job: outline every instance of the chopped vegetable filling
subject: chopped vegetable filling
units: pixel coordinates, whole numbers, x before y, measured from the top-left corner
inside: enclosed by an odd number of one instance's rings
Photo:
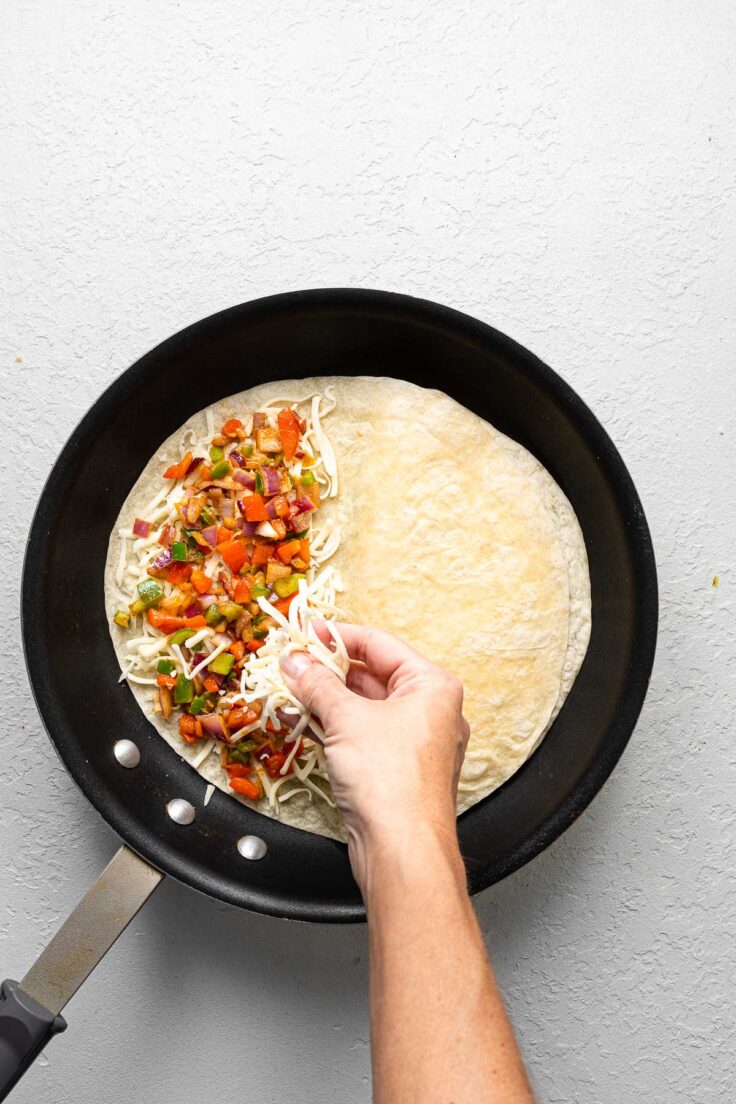
[[[311,622],[315,615],[329,622],[338,612],[334,599],[342,584],[331,566],[317,573],[339,545],[339,531],[333,523],[317,529],[314,520],[322,500],[336,494],[337,476],[333,453],[320,421],[335,405],[328,392],[304,401],[304,416],[293,406],[273,404],[239,418],[231,417],[206,438],[191,437],[177,462],[164,469],[162,492],[133,523],[117,580],[121,596],[129,607],[110,611],[115,625],[131,633],[131,660],[123,676],[152,686],[155,707],[167,721],[172,715],[185,744],[218,747],[233,792],[254,801],[266,798],[272,809],[298,791],[331,803],[318,723],[292,698],[280,675],[279,658],[285,649],[307,648],[344,678],[349,662],[335,631],[333,651],[318,638]]]

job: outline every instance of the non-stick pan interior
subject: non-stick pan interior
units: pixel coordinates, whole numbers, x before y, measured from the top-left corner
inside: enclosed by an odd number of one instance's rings
[[[162,870],[215,897],[251,909],[294,918],[328,921],[360,920],[364,913],[343,846],[259,816],[217,790],[205,810],[202,805],[205,782],[164,743],[144,718],[119,675],[103,607],[103,572],[109,533],[128,490],[161,442],[197,409],[264,380],[324,374],[390,375],[441,389],[525,445],[549,470],[572,502],[584,532],[591,570],[593,622],[589,651],[567,701],[538,751],[502,788],[459,819],[459,833],[472,891],[485,887],[524,863],[560,834],[590,801],[614,766],[631,733],[644,697],[654,653],[657,612],[656,574],[648,530],[636,492],[615,448],[587,408],[553,372],[511,340],[462,314],[415,299],[378,292],[324,290],[288,294],[260,300],[217,314],[168,339],[125,372],[90,409],[59,457],[41,497],[29,540],[23,584],[23,629],[29,673],[41,715],[61,758],[91,802],[127,843]],[[111,753],[114,740],[124,736],[136,740],[143,754],[136,770],[122,770]],[[267,858],[251,863],[239,856],[235,840],[250,832],[268,842]],[[164,806],[173,797],[186,797],[199,811],[191,827],[171,822]]]

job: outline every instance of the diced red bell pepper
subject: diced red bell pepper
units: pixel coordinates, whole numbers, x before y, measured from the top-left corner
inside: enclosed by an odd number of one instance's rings
[[[207,692],[212,693],[216,692],[220,689],[220,684],[216,678],[209,676],[204,679],[204,688]]]
[[[244,658],[245,650],[245,645],[242,639],[234,642],[229,646],[228,650],[235,658],[237,663]]]
[[[231,530],[224,526],[218,526],[216,533],[216,539],[215,541],[216,545],[227,541],[231,539],[233,535]]]
[[[175,688],[177,680],[176,677],[164,674],[157,674],[157,685],[171,690]]]
[[[225,768],[228,773],[230,779],[237,778],[244,778],[253,773],[254,768],[249,765],[234,762],[232,763],[228,763]]]
[[[228,726],[232,731],[236,731],[246,725],[252,724],[258,719],[258,715],[253,710],[248,707],[235,707],[229,711],[226,718]]]
[[[147,611],[148,622],[155,628],[168,635],[182,628],[191,628],[196,629],[206,627],[206,622],[204,616],[198,615],[191,617],[184,617],[167,615],[161,611],[152,608]]]
[[[290,606],[293,600],[297,597],[298,591],[295,591],[291,594],[273,603],[275,608],[284,616],[288,616]]]
[[[217,545],[217,550],[220,554],[225,562],[233,573],[237,574],[246,562],[247,556],[247,551],[245,543],[242,539],[232,539]]]
[[[241,605],[246,603],[250,600],[251,587],[245,579],[239,578],[234,581],[233,592],[233,601]]]
[[[287,461],[291,460],[298,446],[301,430],[300,420],[295,412],[290,409],[284,409],[279,412],[277,420],[281,438],[282,448],[284,456]]]
[[[307,567],[310,563],[310,545],[309,538],[305,538],[300,541],[300,547],[299,556]]]
[[[275,753],[268,758],[265,762],[265,766],[268,773],[271,778],[276,779],[280,776],[280,772],[286,761],[286,756],[282,753]]]
[[[252,558],[251,562],[251,566],[254,570],[267,563],[274,551],[274,545],[266,542],[257,542],[254,546]]]
[[[263,789],[260,780],[255,782],[245,778],[234,777],[230,781],[230,787],[236,792],[252,800],[259,800],[263,795]]]
[[[231,418],[224,423],[221,430],[222,435],[228,437],[233,438],[238,436],[240,431],[244,429],[244,425],[243,422],[235,418]]]
[[[192,453],[188,451],[179,463],[171,465],[163,474],[164,478],[177,480],[185,477],[192,459]]]
[[[167,575],[167,581],[175,585],[177,585],[187,580],[192,572],[192,568],[190,564],[179,562],[175,562],[168,568]]]
[[[193,569],[191,575],[191,583],[197,593],[201,595],[207,593],[211,588],[213,580],[205,573],[198,569]]]
[[[187,743],[192,744],[202,737],[203,733],[201,723],[193,716],[189,714],[182,714],[179,720],[179,732],[182,737]]]
[[[291,540],[280,543],[276,551],[277,556],[283,563],[288,564],[295,556],[299,554],[301,542],[298,540]]]
[[[265,503],[263,498],[260,494],[254,493],[240,500],[241,509],[247,521],[253,522],[268,521],[268,516]]]
[[[246,647],[249,652],[255,652],[259,650],[265,643],[265,639],[254,639],[246,643]]]

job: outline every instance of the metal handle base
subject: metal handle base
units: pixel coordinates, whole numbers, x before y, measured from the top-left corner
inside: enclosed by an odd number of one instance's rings
[[[68,1026],[60,1011],[119,936],[164,877],[161,873],[126,847],[122,847],[78,904],[20,983],[6,979],[0,986],[0,1103],[5,1098],[51,1038]]]

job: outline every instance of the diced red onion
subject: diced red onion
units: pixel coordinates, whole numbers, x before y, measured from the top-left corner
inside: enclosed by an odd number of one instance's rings
[[[233,599],[233,584],[231,576],[226,571],[220,571],[218,578],[220,583],[225,590],[229,598]]]
[[[203,458],[194,456],[190,462],[187,469],[185,475],[189,474],[198,466],[203,463]]]
[[[228,458],[230,462],[238,467],[242,468],[244,464],[244,460],[242,455],[236,450],[233,450],[229,453]]]
[[[266,504],[266,510],[268,518],[271,519],[278,517],[275,503],[275,499],[270,499]]]
[[[224,497],[221,503],[220,502],[219,510],[222,517],[233,517],[234,513],[234,505],[232,501]]]
[[[229,731],[222,716],[216,712],[211,714],[203,714],[198,718],[201,722],[203,729],[208,736],[223,740],[227,740],[229,736]]]
[[[211,547],[215,547],[217,540],[217,525],[213,525],[201,530],[201,535]]]
[[[293,532],[302,532],[307,529],[310,523],[310,519],[309,514],[296,512],[289,515],[289,529]]]
[[[252,419],[252,431],[258,428],[263,428],[266,424],[266,414],[263,412],[254,412]]]
[[[277,535],[275,530],[269,521],[264,521],[257,524],[256,535],[271,539],[276,539]]]
[[[264,495],[271,496],[280,493],[281,489],[281,479],[278,470],[275,468],[266,466],[260,469],[264,485]]]
[[[238,469],[232,473],[232,478],[246,488],[251,490],[255,490],[255,477],[250,472]]]
[[[195,602],[186,608],[185,613],[185,617],[194,617],[200,614],[201,611],[198,603]]]
[[[278,708],[275,713],[281,724],[286,726],[291,729],[294,728],[300,719],[300,714],[291,714],[280,708]]]
[[[303,495],[298,497],[295,503],[295,506],[297,510],[303,513],[307,513],[313,511],[315,507],[311,500]]]
[[[217,603],[217,596],[210,594],[206,594],[201,596],[199,600],[201,605],[204,610],[208,609],[210,606]]]
[[[214,633],[212,638],[214,643],[218,646],[221,644],[230,645],[232,641],[230,636],[224,633]]]
[[[155,558],[149,567],[149,571],[161,571],[168,567],[173,560],[171,547],[167,547]]]
[[[258,524],[257,522],[249,522],[244,518],[240,518],[237,523],[238,529],[243,532],[246,537],[252,537],[255,535]]]
[[[135,536],[145,538],[149,536],[151,527],[149,522],[138,518],[136,518],[133,524],[132,531]]]

